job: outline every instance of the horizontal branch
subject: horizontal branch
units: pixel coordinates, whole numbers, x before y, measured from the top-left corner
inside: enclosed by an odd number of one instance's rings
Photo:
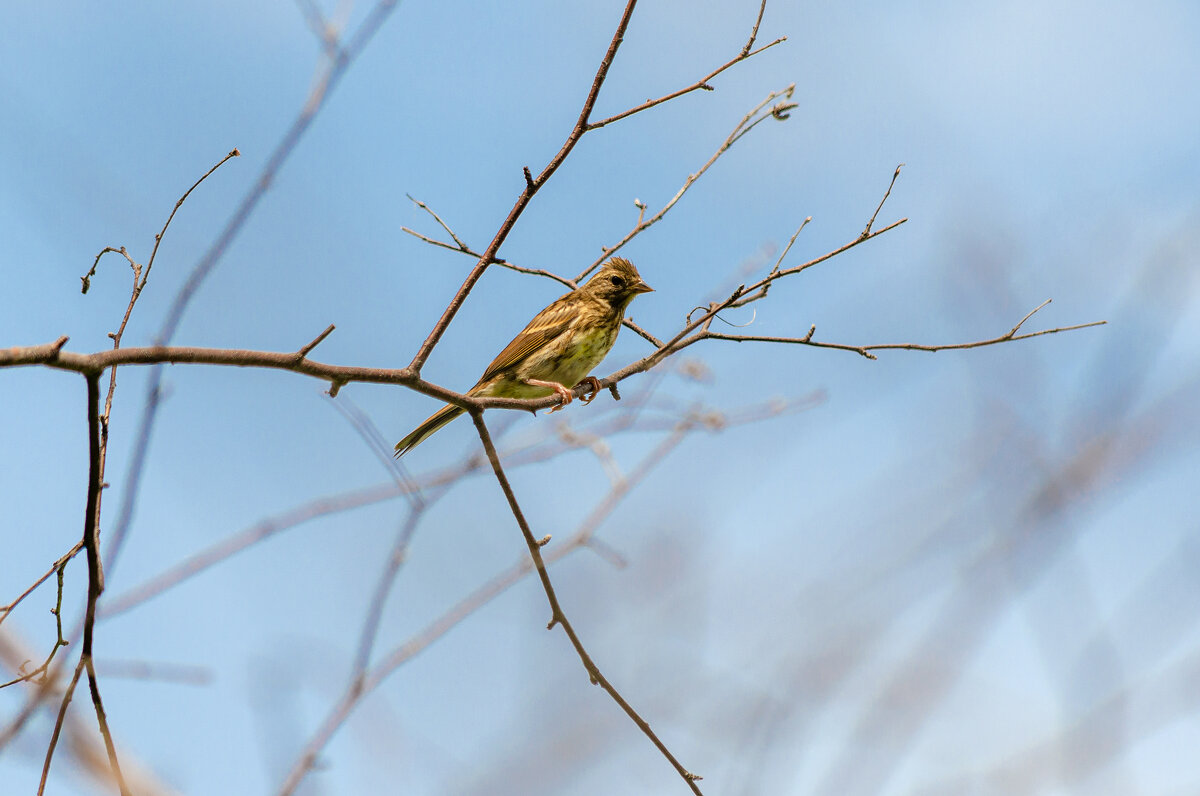
[[[53,343],[27,347],[0,349],[0,368],[39,365],[89,376],[101,374],[108,367],[129,365],[194,364],[283,370],[327,381],[333,385],[332,392],[349,383],[399,384],[443,401],[468,409],[506,408],[532,411],[557,405],[560,399],[555,395],[537,399],[473,398],[448,389],[415,375],[411,368],[376,368],[328,364],[305,358],[301,351],[285,352],[176,346],[156,346],[116,349],[87,354],[60,350],[67,337]],[[580,388],[577,397],[586,391]]]
[[[849,351],[873,360],[878,358],[870,352],[878,350],[909,350],[931,352],[977,348],[1103,325],[1108,322],[1103,320],[1021,334],[1016,334],[1027,320],[1049,303],[1049,299],[1029,313],[1009,331],[1004,334],[988,339],[961,343],[943,344],[891,343],[860,346],[811,340],[816,328],[812,325],[805,336],[799,338],[749,335],[733,335],[706,331],[696,336],[696,340],[703,339],[721,340],[737,342],[755,342],[789,344]]]

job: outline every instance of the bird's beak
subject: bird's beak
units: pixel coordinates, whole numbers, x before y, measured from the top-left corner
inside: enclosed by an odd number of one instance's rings
[[[638,294],[643,293],[654,292],[654,289],[649,286],[644,282],[639,280],[632,288],[633,291]]]

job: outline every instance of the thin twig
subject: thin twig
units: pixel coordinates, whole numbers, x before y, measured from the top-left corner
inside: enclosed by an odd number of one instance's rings
[[[1024,318],[1009,331],[996,337],[971,342],[933,345],[928,344],[902,343],[878,344],[862,346],[815,341],[810,338],[815,327],[803,337],[797,338],[765,336],[736,335],[708,332],[703,335],[704,339],[721,340],[739,342],[757,342],[806,345],[814,347],[850,351],[870,359],[876,359],[872,351],[893,349],[931,352],[969,349],[1028,339],[1040,336],[1078,330],[1107,324],[1104,320],[1069,326],[1043,330],[1022,334],[1016,333],[1033,314],[1050,302],[1047,300]]]
[[[193,268],[184,284],[179,290],[155,339],[156,344],[167,344],[172,339],[192,298],[220,261],[256,208],[278,173],[344,76],[390,15],[398,0],[379,0],[370,10],[347,45],[337,48],[289,128],[275,146],[252,185],[227,221],[223,229]],[[121,505],[106,551],[106,564],[111,570],[118,559],[131,525],[145,460],[162,392],[162,367],[155,367],[148,380],[143,409],[126,475]]]
[[[41,796],[44,792],[47,781],[52,759],[65,722],[67,709],[84,668],[82,658],[76,666],[71,680],[62,697],[56,719],[43,761],[43,767],[37,793]]]
[[[342,695],[300,753],[278,792],[282,796],[293,793],[316,762],[318,756],[360,702],[401,666],[423,651],[484,605],[524,578],[534,568],[528,556],[522,556],[515,565],[477,589],[420,632],[390,653],[374,667],[351,679]],[[592,533],[603,517],[603,510],[594,511],[567,544],[557,546],[545,555],[546,563],[554,563],[593,541]],[[661,461],[678,440],[671,447],[659,445],[620,486],[626,492],[640,482],[654,465]],[[473,457],[462,465],[464,473],[475,468],[478,457]],[[610,511],[619,501],[605,500],[604,511]]]
[[[888,188],[876,209],[867,223],[860,237],[869,236],[873,225],[879,212],[888,198],[900,174],[901,169],[906,165],[903,162],[896,167]]]
[[[460,251],[467,251],[468,247],[461,241],[450,227],[444,222],[442,218],[425,203],[406,193],[407,198],[419,207],[429,213],[433,218],[452,238]]]
[[[101,482],[99,372],[86,374],[89,442],[89,474],[84,526],[82,541],[88,565],[88,588],[81,656],[70,687],[63,697],[51,743],[47,750],[39,793],[43,790],[57,739],[60,733],[66,709],[82,669],[87,669],[90,692],[100,731],[104,741],[112,773],[123,796],[127,796],[129,792],[120,768],[92,663],[97,600],[104,589],[104,576],[99,550],[99,521]]]
[[[632,229],[616,244],[602,247],[602,254],[574,278],[575,283],[581,282],[607,259],[625,246],[636,236],[659,221],[673,208],[696,181],[700,179],[717,160],[735,144],[737,140],[767,118],[787,118],[777,115],[775,107],[759,116],[763,109],[779,98],[790,98],[794,92],[794,83],[782,90],[772,92],[745,115],[713,154],[696,172],[689,174],[681,187],[671,199],[656,213],[648,219],[644,217],[644,206],[640,207],[638,219]],[[780,103],[789,107],[795,106],[787,103]]]
[[[743,48],[742,53],[743,58],[748,57],[751,49],[756,39],[763,16],[765,12],[766,0],[762,0],[759,11],[754,24],[749,38],[746,44]]]
[[[62,570],[65,566],[83,547],[83,542],[79,541],[52,565],[50,569],[40,577],[15,599],[5,606],[0,607],[0,625],[4,622],[17,606],[52,575]]]
[[[427,492],[453,484],[465,476],[479,472],[484,463],[482,456],[472,455],[464,458],[460,463],[426,477],[416,484],[406,479],[399,484],[394,480],[388,483],[349,491],[313,500],[264,519],[210,546],[123,593],[102,602],[98,611],[98,618],[104,620],[125,613],[163,593],[184,581],[275,535],[299,526],[311,520],[394,499],[421,489]],[[525,448],[512,458],[506,454],[503,458],[513,466],[524,466],[548,460],[576,446],[565,444],[558,446],[542,446],[533,452]],[[644,400],[636,398],[628,401],[618,423],[597,431],[608,436],[630,429]],[[653,425],[645,425],[645,431],[655,430]],[[395,461],[388,450],[387,458],[389,462]]]
[[[750,38],[739,54],[704,77],[685,87],[655,99],[650,100],[617,114],[589,124],[588,129],[597,129],[646,110],[697,90],[714,90],[708,81],[740,62],[759,54],[787,40],[785,35],[755,50],[750,50],[757,35],[758,25],[761,20],[762,8],[766,6],[764,0]]]
[[[573,290],[577,288],[577,282],[547,270],[516,265],[502,258],[493,257],[491,263],[515,272],[548,278],[561,284]],[[482,256],[468,246],[461,248],[427,236],[407,227],[401,227],[401,230],[431,245],[468,255],[477,259]],[[661,345],[660,341],[650,333],[638,325],[630,318],[624,318],[621,324],[657,347]]]
[[[335,324],[330,324],[326,329],[310,342],[298,350],[295,355],[297,360],[302,360],[335,330]]]
[[[332,365],[309,359],[297,360],[295,352],[278,352],[169,346],[110,350],[89,354],[61,351],[52,344],[23,348],[0,349],[0,367],[40,365],[87,374],[98,373],[112,365],[177,363],[280,369],[335,383],[366,383],[399,384],[463,408],[498,408],[534,410],[557,405],[557,396],[532,399],[466,396],[414,376],[408,368],[392,369]],[[691,320],[673,337],[659,346],[655,351],[600,380],[602,388],[607,388],[635,374],[649,370],[662,360],[704,339],[730,339],[708,331],[687,337],[710,321],[722,310],[743,305],[754,299],[753,293],[776,279],[796,273],[834,255],[828,254],[791,269],[784,269],[768,276],[748,288],[740,288],[724,301],[711,304],[699,317]],[[915,344],[878,344],[864,347],[812,342],[803,338],[772,338],[765,341],[803,343],[858,352],[891,348],[919,350],[941,350],[968,348],[1103,325],[1104,320],[1021,335],[1004,335],[993,340],[935,346]],[[896,222],[870,235],[879,236],[902,222]],[[866,239],[859,239],[838,249],[842,252]]]
[[[504,471],[483,419],[482,412],[474,411],[471,415],[493,471],[525,540],[536,571],[551,608],[551,618],[548,629],[558,625],[562,627],[588,673],[592,682],[601,686],[650,740],[696,794],[702,793],[696,783],[701,777],[687,770],[676,758],[640,715],[605,677],[593,661],[561,607],[550,579],[541,551],[541,545],[532,533]]]
[[[576,289],[576,282],[547,270],[520,266],[498,257],[493,257],[490,263],[516,272],[548,278],[572,289]],[[408,227],[401,227],[401,230],[431,245],[468,255],[478,260],[482,255],[468,246],[461,247],[449,244],[427,236]]]
[[[43,677],[40,682],[45,683],[47,679],[46,674],[58,650],[70,644],[63,635],[62,622],[62,600],[64,585],[64,566],[73,554],[60,558],[56,565],[57,585],[56,605],[51,611],[56,620],[56,640],[54,645],[43,663],[29,672],[19,671],[20,676],[6,683],[0,685],[0,689],[25,681],[34,682],[39,676]]]
[[[409,367],[413,372],[418,374],[472,289],[496,256],[500,247],[536,193],[558,169],[586,131],[591,112],[626,31],[637,0],[629,0],[595,76],[579,117],[563,145],[535,179],[525,167],[525,187],[475,266],[470,272],[411,361]]]

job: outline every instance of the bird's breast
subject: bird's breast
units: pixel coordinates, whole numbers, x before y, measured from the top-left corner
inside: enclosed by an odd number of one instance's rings
[[[608,328],[601,327],[585,330],[571,330],[530,356],[521,369],[520,377],[552,381],[571,387],[588,375],[604,358],[614,343],[619,326],[614,325]]]

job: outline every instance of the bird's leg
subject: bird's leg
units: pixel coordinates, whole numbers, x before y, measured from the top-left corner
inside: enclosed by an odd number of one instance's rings
[[[550,413],[556,412],[570,403],[574,397],[572,391],[561,384],[556,382],[529,378],[524,380],[527,384],[551,389],[560,397],[561,403],[550,410]]]
[[[601,388],[599,380],[594,376],[587,376],[578,383],[575,387],[577,389],[582,386],[586,386],[587,390],[580,398],[581,402],[585,405],[589,404],[598,394]]]

